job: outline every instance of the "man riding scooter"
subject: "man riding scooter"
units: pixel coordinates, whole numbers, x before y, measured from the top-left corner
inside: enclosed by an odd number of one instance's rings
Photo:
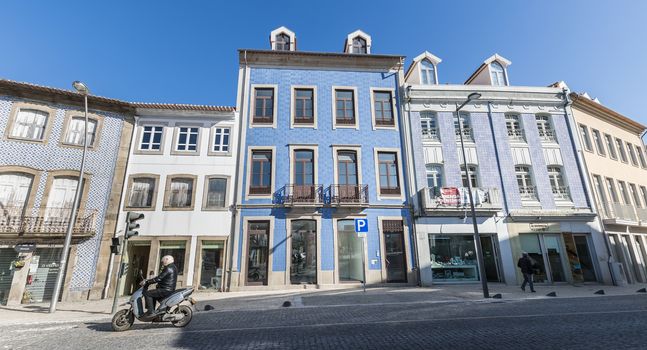
[[[156,302],[162,300],[175,292],[176,287],[178,272],[177,268],[174,263],[174,257],[168,255],[161,258],[162,270],[158,276],[147,280],[143,280],[140,284],[142,286],[153,284],[157,284],[156,289],[152,290],[145,290],[143,294],[145,298],[147,311],[146,311],[145,316],[149,316],[153,314],[155,310]]]

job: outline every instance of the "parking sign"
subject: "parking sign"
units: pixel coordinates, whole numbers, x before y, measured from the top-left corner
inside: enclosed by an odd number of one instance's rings
[[[354,221],[355,227],[355,231],[358,233],[364,233],[368,232],[368,219],[363,219],[355,219]]]

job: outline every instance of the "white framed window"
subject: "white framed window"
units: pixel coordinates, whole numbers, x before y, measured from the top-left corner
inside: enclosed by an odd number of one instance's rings
[[[643,168],[647,168],[647,164],[642,148],[639,146],[635,146],[636,148],[636,153],[638,154],[638,158],[640,162],[641,167]],[[647,203],[646,204],[647,206]]]
[[[630,205],[631,205],[631,201],[629,195],[627,187],[625,182],[619,180],[618,183],[618,189],[620,194],[620,198],[623,200],[623,204]]]
[[[501,64],[495,61],[490,64],[490,71],[491,75],[492,85],[497,86],[505,86],[507,85],[505,77],[505,73],[504,69],[501,65]]]
[[[20,109],[18,112],[14,121],[12,130],[10,136],[18,138],[36,140],[42,140],[44,136],[47,121],[49,117],[49,113],[34,109]]]
[[[544,142],[556,142],[556,138],[551,122],[550,117],[545,115],[538,115],[535,117],[540,139]]]
[[[199,127],[190,127],[186,126],[184,127],[178,127],[177,138],[175,150],[182,152],[194,152],[198,150]]]
[[[618,159],[615,145],[612,137],[608,134],[604,134],[604,138],[606,145],[608,149],[610,158],[616,160]]]
[[[642,208],[641,199],[640,200],[640,195],[638,192],[638,190],[635,184],[631,183],[629,185],[629,189],[631,193],[631,195],[634,201],[635,206],[638,208]]]
[[[426,166],[427,188],[440,188],[444,186],[443,177],[443,168],[442,164],[427,164]]]
[[[596,147],[596,149],[599,155],[606,156],[606,152],[600,131],[596,129],[591,129],[592,131],[593,140]]]
[[[426,59],[423,59],[420,63],[421,80],[421,84],[426,85],[433,85],[437,84],[435,71],[436,69],[433,63]]]
[[[458,141],[460,137],[462,130],[462,136],[464,141],[471,142],[475,141],[474,140],[470,120],[470,116],[465,113],[460,113],[460,117],[454,116],[454,123],[456,139]]]
[[[424,111],[420,113],[421,127],[422,136],[423,140],[429,140],[440,141],[440,135],[438,130],[437,117],[436,113],[428,111]]]
[[[85,125],[85,121],[84,117],[72,117],[69,122],[69,123],[64,141],[65,144],[67,144],[79,146],[83,146],[85,141],[84,133]],[[88,146],[90,147],[94,146],[96,130],[97,128],[97,121],[93,119],[88,119],[87,133],[88,139]]]
[[[523,165],[515,166],[515,171],[520,194],[522,200],[537,200],[536,189],[533,182],[532,178],[531,167]]]
[[[183,176],[169,176],[166,191],[166,195],[165,208],[172,209],[192,209],[194,204],[194,197],[195,177]]]
[[[617,192],[615,187],[614,180],[610,178],[605,178],[606,186],[611,199],[613,203],[619,203],[619,200]]]
[[[479,183],[478,173],[478,169],[476,165],[472,165],[468,164],[467,169],[467,174],[466,174],[464,165],[460,166],[462,182],[463,187],[467,188],[469,184],[473,188],[477,188]]]
[[[591,140],[588,129],[585,125],[579,124],[580,136],[581,134],[584,149],[591,152],[593,151],[593,148]]]
[[[518,115],[510,114],[506,114],[505,116],[508,138],[512,141],[525,141],[523,130],[521,127],[519,117]]]
[[[45,215],[46,219],[57,218],[66,218],[70,216],[70,211],[73,207],[78,181],[78,177],[68,176],[58,176],[53,179],[52,186],[49,193]],[[82,200],[78,202],[79,206],[82,204]]]
[[[157,151],[161,150],[163,136],[164,126],[143,126],[142,129],[141,140],[139,146],[139,150],[146,151]]]
[[[33,179],[33,175],[16,172],[9,173],[0,173],[0,210],[6,210],[10,208],[19,208],[20,211],[25,205],[29,196],[30,191]]]
[[[636,166],[637,168],[638,164],[638,161],[634,148],[633,144],[627,142],[626,145],[632,165]]]
[[[357,36],[352,39],[351,49],[351,53],[360,54],[364,54],[368,53],[368,52],[367,40],[359,36]]]
[[[135,208],[151,208],[155,206],[154,200],[156,192],[157,183],[157,179],[153,177],[135,177],[132,181],[130,192],[130,195],[128,203],[128,207]]]
[[[275,40],[275,49],[278,51],[290,51],[290,36],[285,33],[280,33],[276,35]]]
[[[206,178],[205,201],[204,199],[203,209],[222,209],[226,208],[227,184],[228,181],[227,178],[214,176],[209,176]]]
[[[647,205],[647,188],[644,186],[640,186],[640,190],[641,196],[645,205],[646,207]]]
[[[599,175],[593,175],[593,182],[596,190],[598,194],[598,200],[599,200],[602,207],[605,215],[608,215],[609,211],[609,204],[607,200],[607,197],[605,193],[605,188],[602,179]]]
[[[223,127],[215,127],[214,130],[214,135],[212,148],[212,152],[226,153],[229,152],[230,146],[230,135],[231,129]]]
[[[624,145],[624,143],[621,139],[617,138],[615,140],[619,155],[620,155],[620,160],[625,163],[628,163],[628,160]]]
[[[552,165],[547,167],[547,169],[553,195],[558,200],[569,200],[569,190],[565,183],[564,178],[562,174],[562,167]]]

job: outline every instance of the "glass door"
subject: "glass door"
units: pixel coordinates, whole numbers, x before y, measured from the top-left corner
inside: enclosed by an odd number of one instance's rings
[[[316,221],[312,220],[294,220],[291,226],[291,253],[290,280],[292,284],[316,284],[317,280],[317,256],[316,233]]]
[[[495,248],[495,244],[494,240],[492,236],[481,236],[480,238],[485,270],[486,277],[488,282],[500,282],[498,271],[497,260],[497,256]]]
[[[382,222],[383,226],[385,250],[386,276],[387,283],[406,283],[407,279],[406,272],[406,260],[404,244],[404,230],[402,220],[386,220]]]
[[[249,222],[248,231],[248,248],[247,271],[247,285],[253,285],[258,284],[263,285],[267,285],[268,270],[269,240],[269,221],[260,221],[258,222]]]
[[[520,239],[521,246],[521,250],[527,252],[532,260],[538,266],[535,270],[534,278],[534,282],[541,283],[545,282],[549,282],[545,264],[542,246],[540,242],[540,235],[533,233],[525,233],[519,235]]]
[[[643,271],[646,275],[647,277],[647,252],[644,244],[641,235],[635,235],[637,254],[639,257],[640,261],[640,265]]]
[[[562,260],[562,250],[560,244],[560,235],[543,235],[543,239],[546,253],[546,256],[551,274],[552,282],[565,282],[566,280]]]
[[[627,260],[627,256],[625,256],[625,249],[623,249],[623,245],[620,240],[620,236],[612,233],[609,237],[613,250],[616,260],[622,264],[625,275],[625,278],[628,283],[634,283],[635,281],[633,274],[630,269],[630,265],[629,265]]]
[[[564,233],[563,235],[567,255],[572,277],[574,283],[593,282],[597,281],[586,235],[577,235],[568,233]]]
[[[362,245],[362,239],[355,233],[354,220],[339,220],[337,224],[338,264],[339,282],[350,282],[361,281],[363,280]]]
[[[222,276],[223,274],[222,267],[224,244],[223,242],[215,241],[203,241],[202,244],[201,265],[200,276],[200,282],[199,289],[203,289],[220,290],[222,283]]]

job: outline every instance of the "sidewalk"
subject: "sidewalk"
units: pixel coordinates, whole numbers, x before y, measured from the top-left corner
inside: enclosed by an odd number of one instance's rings
[[[223,293],[214,293],[198,292],[193,295],[197,302],[196,309],[201,312],[207,308],[216,311],[264,310],[282,308],[285,301],[289,301],[292,307],[341,307],[345,305],[372,304],[423,303],[495,302],[499,299],[483,299],[480,284],[462,284],[460,285],[439,285],[425,288],[411,287],[375,287],[363,292],[361,288],[325,290],[255,291]],[[12,307],[0,307],[0,328],[11,325],[100,321],[109,321],[112,299],[75,302],[60,302],[55,314],[48,314],[49,304],[43,303],[23,305]],[[545,295],[554,291],[558,298],[598,297],[629,295],[644,295],[647,301],[647,293],[636,293],[640,288],[647,288],[647,284],[637,284],[621,287],[594,284],[586,285],[536,285],[537,293],[524,292],[517,286],[509,286],[501,284],[490,284],[490,296],[500,293],[503,300],[520,300],[552,298]],[[605,295],[593,294],[599,290],[604,290]],[[122,298],[119,303],[126,302],[128,298]]]

